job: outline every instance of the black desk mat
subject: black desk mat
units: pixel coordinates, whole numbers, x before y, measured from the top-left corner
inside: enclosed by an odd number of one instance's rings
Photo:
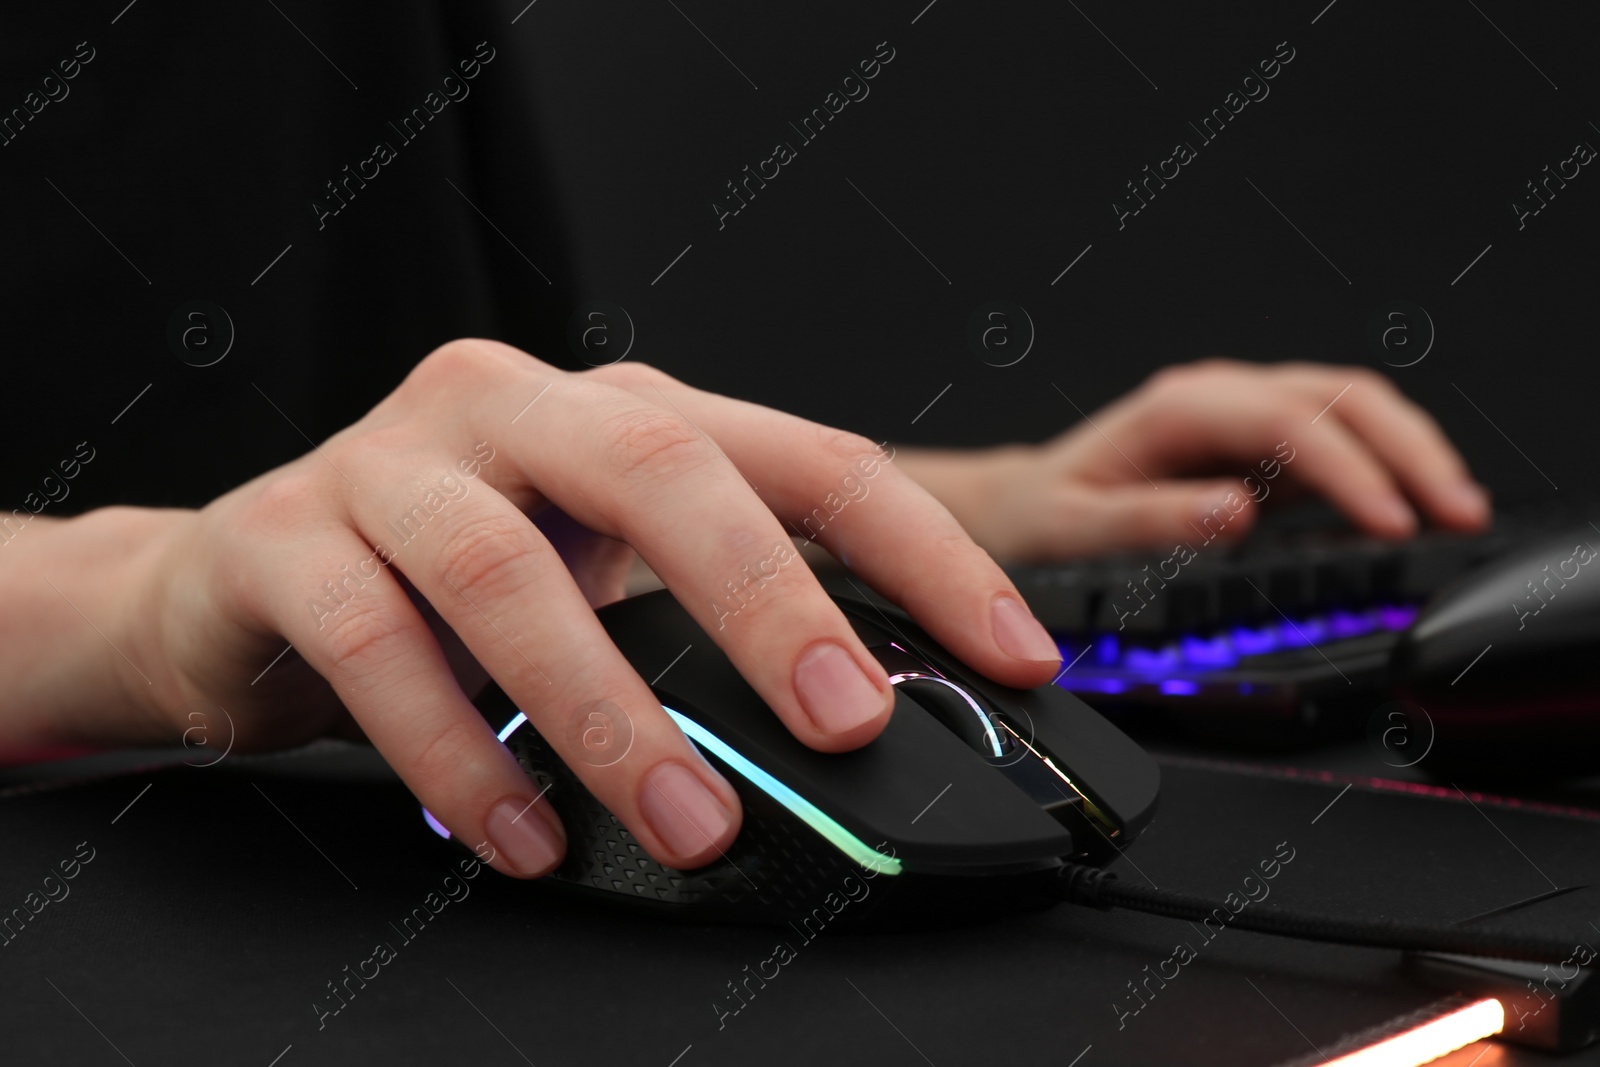
[[[412,798],[370,750],[326,742],[299,752],[199,768],[178,764],[55,784],[34,768],[0,792],[0,907],[30,914],[0,947],[0,1063],[105,1064],[507,1064],[632,1063],[685,1066],[753,1063],[979,1064],[1034,1061],[1061,1065],[1274,1064],[1298,1058],[1437,997],[1404,981],[1394,953],[1283,941],[1228,929],[1212,936],[1178,921],[1065,907],[938,932],[868,934],[686,926],[582,905],[486,871],[442,895],[461,855],[426,831]],[[1263,902],[1349,914],[1454,921],[1562,886],[1600,881],[1600,822],[1581,808],[1562,813],[1300,776],[1252,774],[1182,758],[1163,760],[1163,805],[1151,830],[1116,867],[1121,877],[1222,896],[1286,846],[1294,851]],[[1476,1046],[1439,1062],[1462,1066],[1589,1061]],[[1137,1000],[1127,986],[1165,969],[1179,942],[1195,952],[1174,977]],[[40,906],[47,874],[93,850],[71,880],[50,882],[53,899]],[[438,913],[399,928],[432,894]],[[365,963],[381,941],[393,950],[385,964]],[[356,969],[374,977],[329,991]]]

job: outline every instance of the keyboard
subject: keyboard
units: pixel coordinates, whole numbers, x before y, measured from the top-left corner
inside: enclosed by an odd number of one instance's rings
[[[1041,622],[1056,635],[1066,666],[1056,683],[1082,696],[1097,708],[1138,725],[1157,723],[1225,742],[1273,745],[1354,733],[1383,701],[1389,653],[1427,599],[1450,581],[1578,514],[1570,509],[1547,506],[1498,514],[1493,530],[1473,537],[1430,531],[1402,543],[1377,541],[1333,526],[1333,514],[1320,507],[1289,514],[1231,545],[1194,538],[1185,551],[1140,554],[1062,564],[1007,566],[1008,573]]]

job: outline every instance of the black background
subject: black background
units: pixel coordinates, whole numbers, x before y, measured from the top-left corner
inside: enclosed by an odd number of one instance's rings
[[[1369,317],[1392,300],[1424,306],[1438,337],[1423,362],[1388,373],[1442,422],[1502,501],[1592,485],[1584,429],[1596,379],[1589,334],[1596,275],[1592,238],[1600,202],[1586,168],[1521,230],[1511,204],[1583,139],[1595,145],[1593,18],[1576,5],[1377,4],[937,4],[761,6],[541,0],[536,6],[427,3],[326,7],[138,3],[111,24],[119,3],[7,15],[0,101],[20,103],[30,84],[87,38],[98,56],[0,155],[7,214],[4,243],[9,507],[86,438],[98,453],[59,512],[111,501],[199,504],[354,420],[435,345],[459,335],[495,336],[577,369],[566,326],[577,303],[602,298],[626,308],[637,335],[630,354],[692,382],[900,442],[975,444],[1046,437],[1090,412],[1166,364],[1219,354],[1254,360],[1304,358],[1385,367],[1366,340]],[[485,39],[497,53],[471,89],[319,232],[309,202]],[[711,206],[738,177],[885,40],[896,58],[723,230]],[[232,352],[212,368],[184,366],[166,344],[169,317],[194,298],[226,307],[238,333]],[[1038,332],[1031,353],[1014,367],[987,366],[966,345],[968,317],[991,299],[1025,307]],[[1189,131],[1282,42],[1295,57],[1210,145]],[[1199,156],[1120,231],[1112,203],[1184,138]]]

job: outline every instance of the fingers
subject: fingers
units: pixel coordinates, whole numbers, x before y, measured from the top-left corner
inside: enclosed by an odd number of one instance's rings
[[[739,825],[739,805],[733,789],[698,755],[633,668],[613,646],[558,551],[518,509],[488,486],[466,483],[435,512],[415,509],[414,490],[405,480],[356,477],[371,489],[349,497],[354,524],[363,537],[374,543],[394,542],[397,515],[417,524],[415,537],[394,547],[392,561],[422,593],[584,785],[627,826],[651,856],[673,867],[690,868],[706,863],[731,844]],[[450,464],[437,461],[431,475],[425,458],[405,464],[424,484],[450,484]]]
[[[1308,427],[1307,446],[1297,449],[1292,469],[1295,479],[1318,491],[1362,528],[1380,537],[1399,539],[1411,536],[1417,530],[1417,517],[1402,495],[1391,472],[1366,445],[1339,420],[1324,418]]]
[[[1349,384],[1349,392],[1327,413],[1344,424],[1430,517],[1443,525],[1463,529],[1480,529],[1490,520],[1488,496],[1471,478],[1464,462],[1432,417],[1401,394],[1386,377],[1363,369],[1311,368],[1305,388],[1313,392],[1335,392]]]
[[[583,526],[633,546],[797,738],[815,748],[832,751],[858,747],[882,731],[895,699],[886,674],[794,551],[784,529],[726,457],[695,424],[656,395],[648,401],[589,374],[554,377],[538,407],[499,439],[501,456],[484,475],[513,502],[546,497]],[[463,355],[461,372],[483,380],[462,398],[462,416],[467,427],[504,423],[514,406],[506,397],[532,396],[543,387],[528,379],[531,359],[501,364],[495,353],[509,350],[478,341],[484,356]]]
[[[835,751],[858,747],[882,731],[893,705],[892,690],[884,671],[792,547],[787,532],[725,457],[683,415],[637,400],[612,426],[624,452],[637,454],[607,487],[570,487],[585,499],[586,522],[611,526],[632,545],[796,736],[816,749]],[[677,454],[656,452],[663,438]]]
[[[1467,475],[1465,465],[1433,421],[1380,375],[1365,369],[1293,364],[1269,367],[1225,361],[1208,361],[1165,370],[1139,391],[1111,406],[1098,422],[1132,464],[1153,477],[1219,468],[1219,461],[1253,463],[1259,461],[1320,492],[1365,530],[1383,537],[1403,537],[1415,532],[1419,520],[1405,498],[1415,499],[1434,521],[1463,528],[1481,526],[1488,518],[1487,500]],[[1101,445],[1080,434],[1063,446],[1064,462],[1095,467]],[[1292,465],[1282,455],[1295,454]]]
[[[278,572],[304,574],[309,559],[325,573],[327,586],[282,582],[260,590],[274,624],[308,663],[329,682],[366,735],[427,809],[469,847],[474,847],[504,874],[536,878],[558,865],[565,854],[565,834],[549,803],[543,802],[518,763],[458,687],[424,620],[368,546],[347,530],[336,530],[297,544],[294,564]]]
[[[1148,472],[1164,472],[1174,467],[1225,469],[1229,464],[1240,463],[1252,477],[1246,484],[1266,485],[1265,480],[1281,475],[1318,491],[1363,528],[1382,537],[1404,537],[1415,531],[1416,519],[1385,465],[1341,422],[1322,411],[1338,389],[1324,397],[1307,393],[1302,383],[1273,383],[1260,373],[1205,366],[1168,371],[1153,381],[1153,388],[1128,398],[1101,423],[1133,461]]]
[[[1026,688],[1048,682],[1060,666],[1059,648],[1028,611],[1010,581],[988,555],[977,546],[943,506],[893,465],[892,456],[868,440],[756,405],[712,396],[670,381],[656,388],[735,456],[765,505],[785,521],[787,532],[819,542],[878,591],[901,605],[943,645],[977,670],[1007,684]]]

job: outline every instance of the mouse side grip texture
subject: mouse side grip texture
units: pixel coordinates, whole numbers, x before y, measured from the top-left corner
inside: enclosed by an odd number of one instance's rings
[[[531,726],[521,727],[508,742],[527,775],[543,789],[569,833],[568,856],[550,877],[575,888],[629,896],[649,905],[672,905],[687,911],[712,912],[721,920],[764,922],[802,917],[863,875],[862,869],[758,789],[739,789],[746,812],[745,826],[729,851],[702,868],[684,870],[668,867],[651,858],[620,820],[598,801]],[[734,783],[742,780],[724,764],[717,768]],[[515,714],[508,699],[503,702],[509,714]]]

